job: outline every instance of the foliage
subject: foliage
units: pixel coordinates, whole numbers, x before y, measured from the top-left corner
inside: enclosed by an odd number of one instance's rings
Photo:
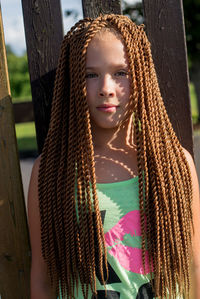
[[[189,57],[192,62],[195,62],[196,60],[200,60],[200,1],[198,0],[183,0],[185,25],[186,35],[188,53]]]
[[[73,16],[76,21],[78,17],[78,11],[74,9],[68,9],[70,10],[65,10],[65,13],[64,13],[66,17],[71,16]]]
[[[129,3],[125,0],[122,1],[122,6],[123,14],[129,16],[133,22],[134,21],[137,25],[144,23],[143,10],[143,5],[141,1],[138,1],[131,4]]]
[[[21,56],[16,56],[12,50],[10,46],[7,45],[6,48],[7,54],[7,58],[9,75],[11,90],[12,97],[31,97],[31,92],[29,75],[28,68],[27,55],[25,54]]]
[[[16,131],[17,140],[18,148],[19,151],[28,151],[37,150],[37,146],[36,137],[35,126],[34,122],[29,122],[31,123],[23,123],[17,124],[15,125]]]

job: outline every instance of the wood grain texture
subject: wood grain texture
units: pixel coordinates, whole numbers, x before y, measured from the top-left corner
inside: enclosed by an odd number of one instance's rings
[[[185,147],[194,157],[193,148],[193,142],[192,138],[193,134],[191,114],[189,90],[189,83],[188,72],[185,37],[183,13],[182,0],[157,0],[153,1],[147,0],[143,0],[145,22],[147,34],[152,46],[152,53],[159,81],[161,92],[171,121],[174,129],[183,147]]]
[[[23,102],[21,103],[17,103],[13,104],[14,116],[15,123],[31,122],[34,121],[34,117],[33,106],[32,102]]]
[[[97,17],[101,14],[112,14],[110,13],[117,14],[122,14],[121,5],[121,0],[82,0],[83,13],[84,17],[96,18]]]
[[[29,290],[30,272],[30,250],[28,230],[23,192],[19,162],[16,140],[12,105],[10,95],[0,100],[0,283],[0,293],[2,299],[25,299],[30,298]]]
[[[33,102],[36,126],[38,149],[39,153],[41,152],[48,129],[49,122],[54,80],[59,54],[61,42],[63,38],[63,32],[61,8],[59,0],[45,0],[41,1],[35,0],[22,0],[22,4],[27,48],[28,60]]]
[[[0,293],[2,299],[16,299],[21,298],[26,299],[30,297],[29,291],[30,269],[30,249],[24,199],[22,185],[17,148],[13,115],[13,109],[10,96],[10,87],[9,82],[4,38],[1,11],[0,12]]]
[[[7,63],[6,54],[5,44],[3,27],[3,23],[1,9],[1,3],[0,6],[0,99],[1,99],[11,94],[10,90],[10,86],[9,82],[8,73]]]

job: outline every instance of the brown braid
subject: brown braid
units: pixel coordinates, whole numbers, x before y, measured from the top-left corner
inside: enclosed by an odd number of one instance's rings
[[[182,149],[169,120],[160,92],[157,78],[151,54],[150,45],[145,33],[143,25],[137,26],[127,17],[119,15],[103,15],[94,20],[88,18],[80,21],[72,27],[63,40],[56,76],[52,106],[50,126],[41,157],[39,173],[39,201],[41,220],[41,230],[42,254],[47,264],[52,286],[59,296],[59,288],[62,295],[68,298],[75,298],[79,280],[81,285],[84,298],[88,298],[88,291],[90,286],[93,294],[97,295],[96,284],[97,267],[100,272],[102,281],[105,286],[108,273],[106,249],[103,229],[97,197],[93,147],[89,111],[86,99],[85,64],[87,47],[94,36],[104,30],[115,31],[124,42],[129,63],[131,87],[131,94],[130,99],[133,108],[135,140],[137,148],[137,159],[139,183],[139,193],[141,220],[143,264],[145,269],[145,252],[147,244],[151,274],[151,283],[156,296],[162,298],[166,297],[175,298],[179,294],[189,296],[191,280],[190,276],[192,221],[192,184],[190,170]]]

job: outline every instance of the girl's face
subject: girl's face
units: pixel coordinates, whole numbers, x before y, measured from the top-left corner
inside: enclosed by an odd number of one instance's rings
[[[124,45],[120,39],[111,32],[106,31],[96,35],[90,43],[87,50],[86,65],[86,77],[87,99],[90,111],[91,123],[101,128],[109,129],[118,127],[121,122],[125,119],[127,113],[130,109],[129,105],[130,87],[129,77],[128,73],[129,67]]]

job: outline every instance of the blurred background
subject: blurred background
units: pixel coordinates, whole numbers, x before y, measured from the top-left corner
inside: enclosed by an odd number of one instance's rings
[[[1,3],[7,54],[8,66],[12,97],[13,103],[31,101],[31,92],[26,51],[24,28],[22,14],[21,1],[17,0],[2,0]],[[194,132],[194,136],[200,135],[200,0],[183,0],[187,48],[190,83],[190,91],[192,118]],[[18,146],[21,159],[21,163],[24,185],[28,184],[31,169],[34,158],[37,156],[37,147],[35,133],[35,127],[34,122],[16,124],[16,130]],[[74,1],[61,0],[63,19],[64,34],[66,33],[74,23],[83,17],[82,12],[82,5],[81,0],[72,0]],[[142,1],[132,0],[122,0],[123,15],[128,15],[134,21],[139,24],[144,23],[142,5]],[[28,189],[25,185],[25,197]],[[200,143],[199,146],[199,153],[200,151]]]

